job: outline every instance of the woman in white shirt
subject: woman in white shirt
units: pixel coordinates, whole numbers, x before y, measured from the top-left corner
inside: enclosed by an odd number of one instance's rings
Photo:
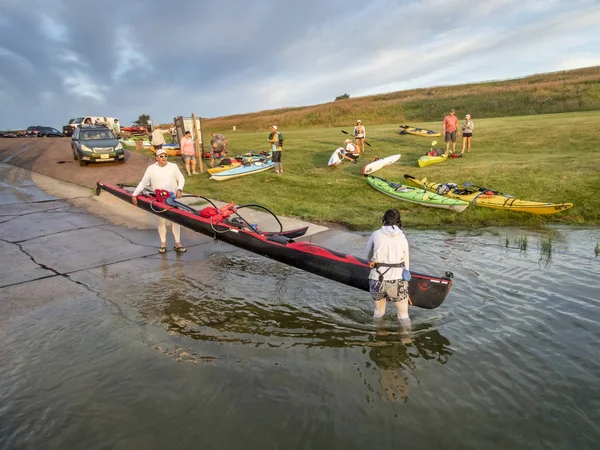
[[[471,117],[468,113],[465,117],[465,120],[462,125],[462,149],[461,154],[464,154],[465,150],[465,146],[467,149],[467,153],[470,152],[471,146],[471,142],[474,125],[473,120],[472,122]]]

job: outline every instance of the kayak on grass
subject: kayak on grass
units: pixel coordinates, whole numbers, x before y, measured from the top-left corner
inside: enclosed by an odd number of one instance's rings
[[[344,160],[344,155],[352,159],[355,165],[358,161],[359,155],[355,155],[346,151],[344,147],[338,147],[333,153],[328,163],[329,167],[340,165]]]
[[[225,158],[220,160],[219,164],[215,167],[208,169],[208,173],[212,175],[234,168],[238,167],[242,164],[242,160],[239,160],[235,158]]]
[[[364,176],[368,175],[386,166],[394,163],[400,159],[401,155],[397,154],[383,158],[377,158],[363,168],[363,172],[362,172]]]
[[[448,155],[444,153],[444,154],[437,156],[433,156],[427,155],[421,156],[418,160],[418,164],[420,168],[421,168],[434,164],[446,161],[448,159]]]
[[[181,156],[181,152],[178,145],[177,144],[176,148],[174,144],[163,144],[162,149],[164,149],[167,153],[167,155],[172,156]],[[151,149],[154,154],[156,154],[156,150],[154,146],[151,146]]]
[[[264,157],[259,160],[246,162],[237,167],[214,174],[210,178],[218,181],[222,181],[248,175],[265,171],[274,167],[276,164],[269,159]]]
[[[431,137],[437,137],[441,136],[441,133],[426,129],[423,128],[413,127],[409,125],[400,125],[400,132],[397,134],[409,134],[418,136]]]
[[[461,214],[470,204],[466,201],[445,197],[425,190],[421,188],[411,187],[389,181],[369,174],[366,179],[371,186],[382,193],[397,199],[406,201],[424,206],[454,211]]]
[[[426,186],[426,190],[451,198],[467,201],[477,206],[498,209],[530,213],[535,214],[553,214],[570,208],[574,205],[571,203],[549,203],[520,200],[511,195],[478,186],[474,186],[470,183],[464,183],[464,187],[460,188],[456,183],[438,183],[427,181],[427,179],[418,179],[405,173],[404,177],[410,185],[422,188]]]
[[[143,193],[137,197],[139,208],[203,234],[210,237],[306,271],[365,291],[369,290],[368,279],[371,268],[367,260],[316,245],[309,242],[297,242],[284,235],[266,235],[255,230],[253,226],[240,228],[227,219],[245,206],[254,207],[258,205],[244,205],[237,207],[230,205],[221,209],[211,206],[199,211],[187,210],[161,202],[156,196],[147,195]],[[442,304],[452,285],[452,273],[447,271],[444,277],[437,277],[411,272],[412,277],[409,283],[410,304],[423,308],[432,309]],[[131,204],[131,192],[120,187],[103,183],[99,180],[97,184],[96,194],[100,195],[103,190]]]

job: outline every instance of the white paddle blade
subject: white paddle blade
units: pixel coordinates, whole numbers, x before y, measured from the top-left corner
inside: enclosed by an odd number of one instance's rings
[[[437,141],[433,140],[435,141],[432,141],[431,145],[434,146],[437,144]]]

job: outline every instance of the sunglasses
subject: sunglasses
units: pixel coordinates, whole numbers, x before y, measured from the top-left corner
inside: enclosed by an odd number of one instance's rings
[[[157,157],[162,158],[167,158],[167,155],[160,155]]]

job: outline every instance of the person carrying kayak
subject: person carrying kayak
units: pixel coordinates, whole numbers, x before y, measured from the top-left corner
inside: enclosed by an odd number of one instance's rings
[[[178,200],[182,197],[182,192],[185,182],[184,176],[177,165],[167,161],[167,153],[165,149],[158,149],[156,152],[156,162],[147,168],[142,179],[132,194],[132,203],[137,206],[138,202],[137,197],[143,190],[149,187],[153,190],[163,190],[175,195]],[[158,217],[158,231],[161,242],[159,253],[164,253],[167,251],[166,244],[167,226],[170,222],[162,217]],[[174,251],[182,253],[188,251],[180,244],[180,233],[181,229],[180,225],[176,223],[172,223],[171,228],[175,241]]]
[[[409,248],[407,240],[401,229],[401,215],[397,209],[388,209],[384,214],[382,220],[383,226],[372,234],[366,246],[367,259],[371,261],[372,270],[369,275],[369,290],[375,303],[374,318],[378,319],[384,317],[387,301],[396,303],[398,321],[410,322],[408,311],[409,296],[408,292],[409,266]]]

